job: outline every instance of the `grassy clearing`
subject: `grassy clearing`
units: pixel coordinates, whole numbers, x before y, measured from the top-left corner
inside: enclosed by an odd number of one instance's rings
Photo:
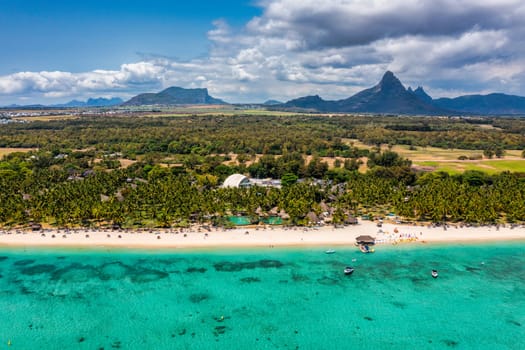
[[[392,152],[393,151],[413,161],[428,160],[457,160],[459,156],[476,157],[480,157],[484,156],[482,151],[471,150],[455,149],[444,149],[432,147],[416,147],[416,149],[411,150],[409,146],[403,145],[397,145],[392,148]]]
[[[188,117],[193,115],[204,116],[221,116],[228,117],[242,115],[265,116],[290,116],[303,115],[304,113],[291,112],[279,111],[272,111],[253,109],[229,109],[227,108],[211,110],[209,109],[189,109],[185,109],[175,110],[172,112],[166,111],[166,112],[151,114],[146,114],[143,116],[150,117]]]
[[[484,152],[477,150],[453,149],[444,149],[432,147],[416,147],[416,149],[410,149],[410,146],[404,145],[397,145],[391,148],[395,152],[406,158],[411,159],[415,167],[432,168],[436,171],[444,171],[453,174],[461,173],[467,170],[480,170],[491,174],[505,171],[518,172],[525,172],[525,159],[521,158],[522,150],[506,150],[504,158],[500,159],[460,160],[457,158],[461,156],[472,157],[478,157],[482,158]],[[357,140],[345,140],[356,147],[366,149],[374,148]],[[388,145],[382,145],[383,152],[388,149]]]
[[[415,147],[415,149],[410,149],[410,146],[406,145],[394,145],[391,150],[406,158],[413,160],[411,161],[439,160],[444,161],[448,160],[453,161],[457,160],[459,156],[476,157],[483,157],[483,152],[478,150],[450,149],[445,149],[433,147]],[[373,147],[356,140],[351,140],[351,141],[355,147],[367,149],[372,149]],[[383,144],[380,148],[384,151],[388,150],[388,146]],[[518,155],[520,151],[516,151],[516,155]]]
[[[48,116],[37,116],[17,117],[16,117],[11,118],[15,120],[34,121],[41,121],[45,122],[50,121],[71,120],[77,119],[81,117],[73,115],[50,115]]]
[[[506,160],[493,160],[471,161],[420,161],[414,162],[414,166],[430,167],[437,171],[443,171],[452,174],[461,173],[467,170],[477,170],[492,174],[506,171],[515,172],[525,172],[525,159],[521,160],[518,159],[514,160]]]
[[[35,151],[38,149],[34,148],[0,148],[0,158],[1,158],[6,155],[9,154],[17,152],[21,152],[25,153],[31,151]]]

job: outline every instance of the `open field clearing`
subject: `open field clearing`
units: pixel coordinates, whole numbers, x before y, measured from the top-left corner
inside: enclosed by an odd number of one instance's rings
[[[1,158],[6,155],[9,154],[17,152],[24,152],[35,151],[38,149],[34,148],[0,148],[0,158]]]
[[[446,149],[434,147],[415,147],[411,150],[409,145],[394,145],[390,150],[414,161],[430,160],[455,161],[461,156],[474,157],[479,156],[483,156],[483,150],[453,149]],[[522,150],[505,150],[504,159],[521,159]],[[366,149],[370,150],[375,147],[366,144],[358,140],[352,139],[346,140],[346,142],[361,149]],[[389,149],[388,145],[382,145],[381,148],[384,151]]]
[[[461,173],[467,170],[476,170],[485,172],[491,174],[507,171],[516,172],[525,172],[525,159],[505,160],[507,159],[494,159],[490,160],[470,161],[469,160],[463,161],[414,161],[413,165],[427,168],[431,168],[435,171],[444,171],[453,174]]]
[[[74,115],[49,115],[45,116],[31,116],[15,117],[11,118],[14,120],[35,121],[52,121],[69,120],[73,120],[78,119],[81,117]]]
[[[207,116],[226,116],[224,117],[242,115],[267,116],[292,116],[303,115],[303,113],[280,111],[271,111],[255,109],[246,110],[244,109],[231,109],[225,108],[212,110],[208,109],[190,109],[186,109],[176,110],[172,112],[166,111],[166,112],[146,114],[143,116],[150,117],[187,117],[192,115]]]

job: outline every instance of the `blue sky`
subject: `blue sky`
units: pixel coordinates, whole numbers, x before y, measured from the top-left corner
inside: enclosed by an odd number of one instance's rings
[[[155,91],[171,86],[208,88],[213,96],[232,102],[261,102],[269,98],[284,100],[306,95],[318,94],[327,99],[344,98],[375,84],[386,70],[392,70],[408,87],[421,85],[434,97],[494,92],[525,95],[525,3],[521,0],[284,0],[176,1],[106,0],[80,1],[0,0],[0,22],[2,29],[0,37],[0,105],[38,103],[55,103],[100,96],[129,98],[137,93]]]
[[[85,1],[45,0],[0,0],[0,21],[3,33],[0,37],[0,45],[3,53],[0,57],[0,74],[4,75],[20,71],[63,70],[78,72],[100,68],[118,68],[122,63],[135,61],[148,56],[160,55],[182,59],[187,59],[206,54],[209,48],[207,32],[213,28],[213,21],[220,18],[228,18],[228,22],[234,25],[241,26],[261,10],[242,0],[214,1],[189,1],[93,0]]]

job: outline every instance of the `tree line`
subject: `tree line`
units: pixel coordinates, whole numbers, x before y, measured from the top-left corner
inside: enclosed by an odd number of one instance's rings
[[[480,223],[525,222],[525,174],[505,173],[490,175],[477,171],[467,171],[459,176],[445,173],[414,173],[407,165],[406,160],[389,155],[379,157],[383,165],[376,164],[365,174],[352,170],[339,169],[345,176],[326,171],[319,182],[314,174],[303,181],[283,181],[283,187],[221,188],[217,177],[211,174],[200,174],[189,169],[178,167],[167,168],[139,162],[125,169],[101,169],[80,174],[55,164],[41,166],[38,159],[13,155],[0,162],[0,225],[13,226],[35,223],[48,223],[59,227],[94,226],[117,224],[127,227],[184,227],[194,222],[226,225],[226,216],[243,215],[254,217],[286,212],[289,224],[304,225],[309,223],[307,216],[310,212],[320,214],[329,208],[336,223],[344,221],[343,213],[356,216],[367,214],[382,216],[391,211],[407,219],[437,222],[460,222]]]

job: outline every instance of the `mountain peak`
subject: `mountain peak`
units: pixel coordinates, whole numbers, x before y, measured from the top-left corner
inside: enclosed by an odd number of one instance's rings
[[[386,71],[382,78],[382,79],[377,86],[380,90],[401,90],[405,91],[405,89],[400,80],[390,71]]]
[[[432,103],[433,100],[431,96],[429,96],[421,86],[418,86],[417,89],[412,91],[411,89],[409,90],[408,91],[413,94],[421,100],[426,102],[428,103]]]

